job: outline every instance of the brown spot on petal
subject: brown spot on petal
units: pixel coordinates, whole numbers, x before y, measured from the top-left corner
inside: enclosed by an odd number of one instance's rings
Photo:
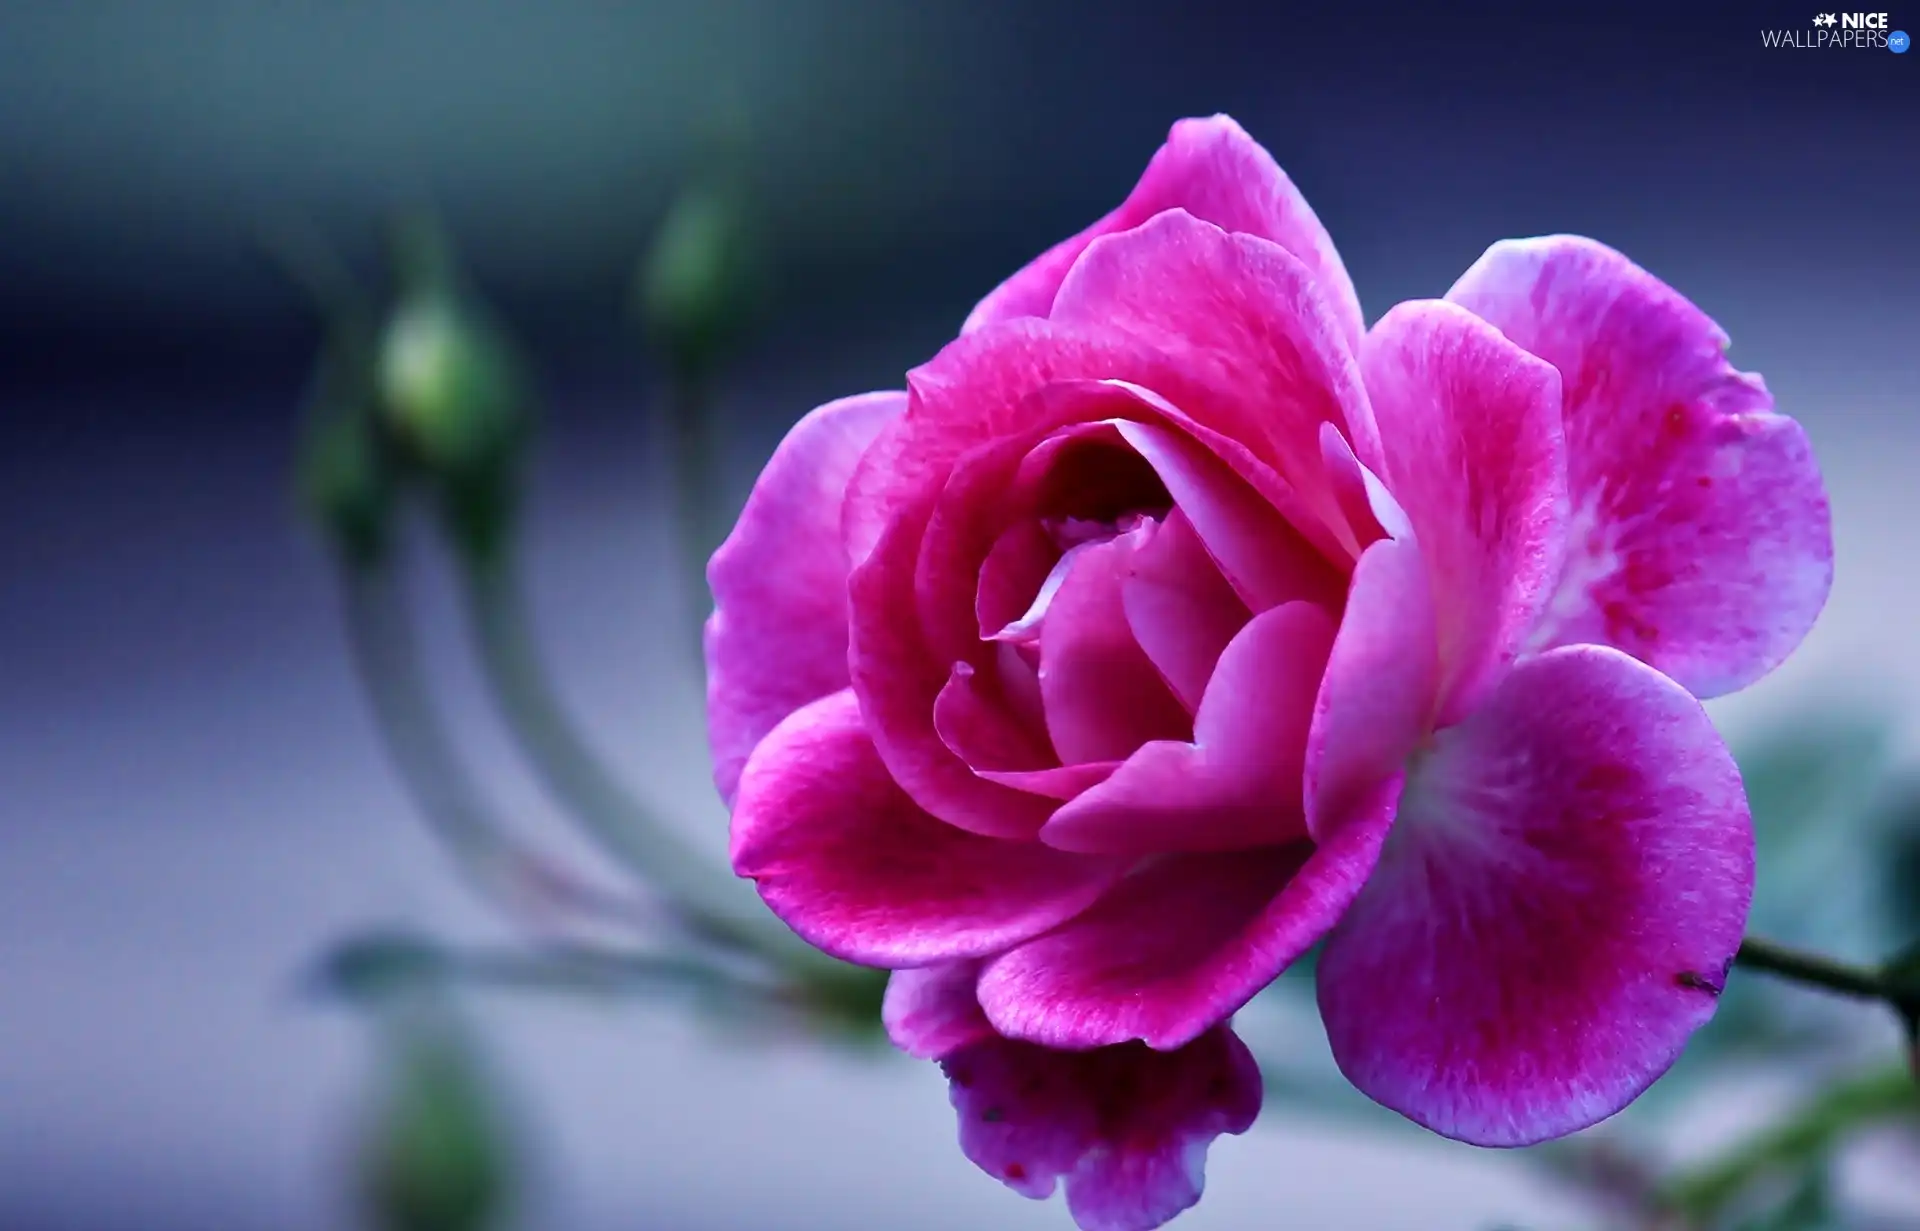
[[[988,1123],[997,1123],[1002,1121],[1006,1118],[1003,1109],[997,1106],[993,1106],[984,1110],[981,1115],[982,1121]]]
[[[1682,970],[1673,977],[1675,985],[1685,989],[1705,992],[1716,997],[1720,995],[1724,987],[1724,978],[1717,980],[1708,975],[1690,970]]]
[[[1027,1169],[1021,1164],[1017,1162],[1006,1164],[1004,1171],[1005,1176],[1011,1180],[1024,1180],[1027,1176]]]

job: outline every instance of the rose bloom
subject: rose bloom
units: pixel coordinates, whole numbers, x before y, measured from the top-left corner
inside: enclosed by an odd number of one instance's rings
[[[1688,300],[1608,247],[1568,235],[1497,243],[1440,299],[1399,304],[1369,329],[1333,243],[1290,179],[1237,124],[1217,117],[1180,122],[1121,207],[1011,276],[974,309],[956,340],[905,378],[906,389],[833,401],[803,418],[773,456],[709,574],[717,606],[707,630],[710,732],[738,870],[791,929],[831,955],[893,970],[883,1016],[896,1045],[945,1067],[967,1157],[1023,1195],[1045,1197],[1059,1184],[1086,1231],[1151,1229],[1198,1200],[1207,1145],[1255,1120],[1261,1075],[1228,1019],[1318,941],[1318,1003],[1339,1068],[1365,1094],[1440,1134],[1507,1147],[1567,1134],[1611,1115],[1646,1089],[1711,1013],[1743,931],[1754,873],[1750,817],[1737,769],[1698,701],[1749,685],[1790,654],[1822,609],[1832,576],[1829,507],[1805,438],[1756,378],[1728,366],[1725,334]]]

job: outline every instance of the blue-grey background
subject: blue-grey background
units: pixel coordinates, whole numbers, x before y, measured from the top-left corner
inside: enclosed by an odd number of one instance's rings
[[[424,195],[439,203],[481,284],[537,360],[548,410],[528,531],[538,616],[562,684],[609,757],[719,851],[725,820],[706,783],[697,676],[664,633],[678,615],[645,418],[654,376],[624,314],[634,260],[717,115],[743,116],[753,135],[778,276],[774,315],[721,399],[734,502],[787,424],[820,400],[901,381],[1001,275],[1121,199],[1175,117],[1226,109],[1276,152],[1333,231],[1372,319],[1398,298],[1436,294],[1497,237],[1575,230],[1617,245],[1707,307],[1812,435],[1832,485],[1840,577],[1823,623],[1790,667],[1715,711],[1729,730],[1835,695],[1912,709],[1920,446],[1920,55],[1762,50],[1761,27],[1806,29],[1811,5],[1432,6],[1044,0],[658,0],[645,4],[20,2],[0,8],[0,1123],[0,1229],[85,1231],[350,1227],[339,1173],[367,1057],[354,1020],[293,996],[293,974],[330,937],[391,921],[466,940],[501,934],[447,873],[388,772],[348,672],[326,561],[295,517],[286,475],[317,333],[301,306],[249,244],[261,221],[307,217],[371,269],[383,215]],[[556,1228],[1061,1227],[1065,1212],[1014,1199],[959,1158],[940,1080],[931,1067],[741,1045],[661,1009],[489,998],[479,1019],[542,1147],[530,1226]],[[1475,1228],[1501,1217],[1582,1226],[1570,1200],[1500,1156],[1325,1127],[1275,1106],[1256,1133],[1216,1148],[1208,1200],[1182,1226]],[[424,584],[440,677],[504,801],[531,826],[548,812],[486,719],[442,585]]]

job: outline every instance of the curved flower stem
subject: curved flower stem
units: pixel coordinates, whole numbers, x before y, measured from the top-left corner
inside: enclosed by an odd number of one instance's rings
[[[331,949],[316,965],[307,983],[315,991],[365,1000],[419,985],[452,984],[554,992],[620,995],[681,991],[771,1000],[775,986],[697,954],[652,950],[617,951],[579,942],[543,943],[531,948],[461,949],[402,933],[376,933],[349,938]]]
[[[253,229],[255,246],[306,299],[325,325],[338,337],[360,338],[371,331],[374,313],[367,295],[346,265],[305,219],[285,218],[261,222]]]
[[[692,637],[695,663],[704,662],[704,626],[710,607],[706,568],[708,559],[726,534],[715,499],[721,480],[710,419],[714,409],[709,382],[700,376],[684,373],[668,377],[663,387],[661,417],[666,432],[665,455],[670,472],[663,476],[672,493],[675,548],[681,574],[681,598]]]
[[[486,807],[447,736],[425,680],[404,601],[391,572],[342,563],[340,574],[343,616],[351,658],[392,764],[433,831],[477,892],[530,922],[551,925],[557,916],[571,923],[619,924],[631,929],[643,925],[647,912],[643,906],[590,886],[586,881],[512,837]]]
[[[683,926],[702,939],[773,960],[783,967],[839,972],[848,968],[817,953],[770,918],[755,914],[738,881],[679,838],[614,778],[579,732],[552,689],[538,653],[509,548],[486,560],[463,553],[464,591],[484,672],[507,725],[553,797],[576,817],[605,852],[640,877],[672,907]]]
[[[1911,1012],[1908,995],[1875,970],[1795,949],[1756,937],[1748,937],[1741,945],[1735,960],[1735,966],[1768,973],[1778,977],[1852,998],[1883,1001],[1903,1012]]]

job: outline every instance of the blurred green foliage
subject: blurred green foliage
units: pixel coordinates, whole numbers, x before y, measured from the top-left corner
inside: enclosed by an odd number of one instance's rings
[[[1877,962],[1910,935],[1903,927],[1895,880],[1886,874],[1905,825],[1890,793],[1897,763],[1896,728],[1890,713],[1831,702],[1764,730],[1736,748],[1755,823],[1757,872],[1749,931],[1857,961]],[[1769,1051],[1831,1049],[1862,1016],[1854,1007],[1760,975],[1736,970],[1721,998],[1714,1022],[1695,1038],[1670,1090],[1655,1087],[1663,1102],[1704,1065]]]
[[[308,438],[301,451],[298,477],[299,497],[309,517],[320,526],[351,565],[364,569],[379,564],[390,548],[397,482],[388,458],[376,438],[378,427],[365,405],[332,392],[325,380],[308,425]]]
[[[448,1005],[433,999],[412,999],[403,1007],[388,1003],[381,1031],[380,1085],[359,1158],[359,1194],[368,1224],[379,1231],[495,1231],[510,1217],[516,1193],[516,1157],[512,1128],[473,1040],[458,1026]]]

